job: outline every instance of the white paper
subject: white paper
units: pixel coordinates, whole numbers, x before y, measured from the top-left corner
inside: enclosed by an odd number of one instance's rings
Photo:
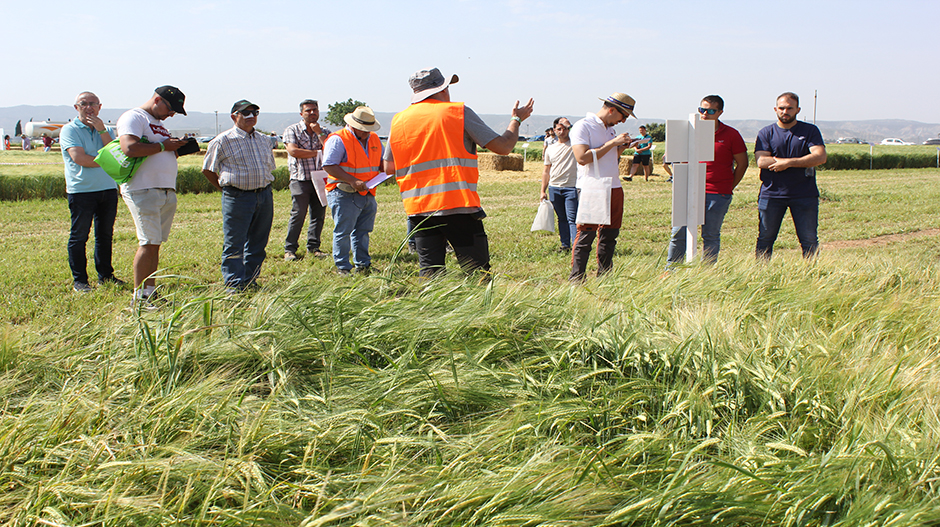
[[[372,189],[374,188],[392,176],[384,172],[381,172],[373,178],[367,182],[367,188]]]

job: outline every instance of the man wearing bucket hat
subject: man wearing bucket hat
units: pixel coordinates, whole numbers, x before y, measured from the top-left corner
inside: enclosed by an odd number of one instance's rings
[[[260,107],[246,100],[239,100],[232,107],[230,114],[235,126],[213,139],[208,145],[202,171],[211,184],[222,192],[221,202],[223,233],[223,247],[221,269],[225,283],[232,293],[254,286],[266,254],[266,249],[273,220],[273,198],[271,186],[275,164],[273,153],[273,144],[269,137],[255,130]]]
[[[619,178],[619,156],[634,142],[628,133],[616,134],[613,127],[625,121],[630,116],[635,116],[633,112],[635,104],[633,97],[617,92],[606,98],[602,98],[603,106],[597,114],[588,113],[586,117],[576,122],[569,134],[573,154],[578,164],[578,188],[582,188],[583,179],[596,175],[603,179],[609,177],[611,186],[609,222],[605,224],[577,224],[577,233],[572,252],[572,265],[570,281],[583,281],[594,238],[598,238],[597,258],[598,262],[598,277],[610,270],[623,215],[623,192]],[[592,207],[582,199],[579,203],[579,211]]]
[[[186,144],[185,140],[173,138],[163,124],[164,120],[178,113],[186,115],[184,107],[185,96],[178,88],[171,86],[157,87],[149,100],[141,106],[125,112],[116,122],[122,151],[127,157],[146,158],[131,180],[121,185],[122,196],[129,209],[135,224],[139,246],[133,262],[135,299],[148,303],[155,289],[155,280],[153,274],[158,270],[160,246],[168,239],[177,204],[175,191],[178,168],[176,151]]]
[[[501,135],[493,131],[468,106],[458,102],[451,102],[449,86],[459,81],[457,74],[446,78],[437,68],[415,72],[408,81],[413,93],[410,106],[393,118],[385,159],[387,172],[396,174],[405,210],[411,224],[416,226],[415,239],[419,260],[419,275],[428,277],[444,269],[447,244],[451,245],[462,268],[469,271],[490,269],[488,242],[482,221],[485,216],[477,192],[478,173],[476,147],[481,145],[493,152],[504,155],[511,152],[517,142],[520,123],[531,115],[534,103],[531,98],[522,108],[516,100],[508,127]]]
[[[349,275],[355,265],[356,272],[366,275],[371,272],[371,258],[369,254],[369,238],[374,225],[377,208],[374,188],[369,188],[367,183],[382,171],[382,145],[376,132],[381,126],[376,120],[372,108],[361,106],[343,117],[346,125],[343,129],[329,136],[324,146],[323,168],[328,174],[326,189],[328,202],[334,222],[333,257],[339,275]],[[354,259],[350,264],[350,250]]]

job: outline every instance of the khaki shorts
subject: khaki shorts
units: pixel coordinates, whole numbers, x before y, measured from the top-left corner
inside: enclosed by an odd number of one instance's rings
[[[155,189],[149,189],[126,191],[122,191],[122,197],[127,205],[135,224],[139,245],[159,245],[167,241],[177,206],[176,192],[172,189]]]

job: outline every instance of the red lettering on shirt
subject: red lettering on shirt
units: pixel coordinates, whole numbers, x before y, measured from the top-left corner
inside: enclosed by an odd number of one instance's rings
[[[167,129],[163,126],[159,124],[155,124],[151,123],[150,125],[151,132],[156,135],[160,135],[170,139],[171,136]]]

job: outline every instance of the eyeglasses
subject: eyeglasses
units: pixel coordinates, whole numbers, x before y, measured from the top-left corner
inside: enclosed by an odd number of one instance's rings
[[[242,110],[244,111],[236,112],[246,118],[255,117],[256,117],[260,114],[258,110]]]
[[[629,116],[629,115],[618,108],[619,107],[613,106],[614,109],[621,115],[624,120],[627,120]]]
[[[77,103],[78,105],[84,108],[87,107],[95,107],[100,105],[101,104],[97,102],[93,102],[81,101]]]
[[[719,110],[711,108],[706,109],[706,108],[699,107],[698,110],[699,114],[715,115]]]

